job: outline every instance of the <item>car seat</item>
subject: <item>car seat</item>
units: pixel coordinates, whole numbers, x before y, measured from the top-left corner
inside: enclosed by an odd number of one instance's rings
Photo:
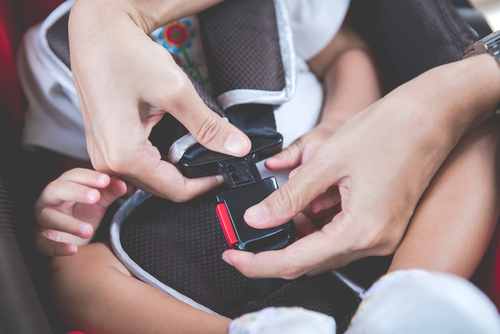
[[[12,136],[6,140],[2,138],[2,144],[16,142],[18,134],[22,112],[22,105],[15,72],[13,58],[14,52],[19,36],[18,32],[24,30],[29,23],[36,23],[39,19],[43,19],[57,4],[58,0],[48,1],[21,1],[17,3],[0,0],[0,32],[1,42],[0,47],[1,71],[0,113],[12,122],[2,122],[9,130],[14,130]],[[6,316],[1,317],[0,329],[7,333],[29,333],[35,331],[45,333],[50,331],[33,294],[2,294],[2,307],[0,311]],[[398,71],[390,61],[390,46],[377,42],[377,37],[374,31],[368,31],[366,22],[373,22],[378,12],[380,18],[385,19],[381,13],[383,8],[388,5],[393,7],[404,6],[404,2],[392,1],[358,0],[353,2],[352,14],[358,28],[375,46],[377,54],[382,60],[387,87],[390,89],[410,78],[412,74],[401,77],[397,75]],[[490,268],[490,272],[478,270],[478,281],[490,286],[481,286],[489,295],[498,306],[500,301],[500,276],[497,263],[498,255],[498,240],[497,235],[484,261],[491,261],[486,266]],[[28,275],[27,270],[6,269],[1,272],[9,277],[1,287],[14,291],[33,291],[28,279],[23,281]],[[2,254],[12,254],[1,258],[0,267],[5,268],[13,268],[6,263],[12,262],[23,267],[21,258],[14,253],[2,252]],[[10,323],[22,323],[31,318],[34,324],[38,323],[38,327],[34,326],[30,329],[19,327],[8,327]],[[0,239],[0,245],[6,245],[7,249],[17,249],[13,239],[13,232],[8,232],[9,240]],[[12,228],[11,215],[0,216],[0,223]],[[0,204],[8,212],[10,205],[7,199]],[[8,172],[5,177],[7,184],[14,175]],[[9,190],[17,189],[15,182],[10,182]],[[367,9],[367,6],[378,6],[380,11]],[[25,282],[25,286],[11,283],[18,280]],[[14,196],[16,204],[20,204],[20,196]],[[12,161],[14,165],[24,161]],[[455,60],[458,55],[453,55],[453,59],[447,61]],[[1,198],[7,198],[2,191]],[[20,221],[15,221],[14,227],[18,225]],[[372,18],[366,16],[369,13],[373,14]],[[17,160],[17,155],[13,155],[13,160]],[[16,309],[12,305],[22,305]],[[23,304],[18,300],[29,301]],[[464,38],[464,45],[469,42]],[[31,311],[26,305],[33,307]],[[385,27],[390,30],[390,25]],[[25,234],[21,239],[26,238]]]

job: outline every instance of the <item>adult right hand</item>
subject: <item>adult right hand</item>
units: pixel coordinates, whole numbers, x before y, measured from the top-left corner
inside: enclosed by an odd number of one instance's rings
[[[435,68],[399,87],[379,101],[350,119],[332,136],[324,142],[290,180],[263,201],[247,210],[244,217],[248,224],[256,228],[267,228],[279,225],[294,217],[299,231],[307,234],[283,250],[263,252],[257,254],[233,250],[225,251],[223,259],[251,278],[273,277],[294,278],[304,274],[312,275],[341,267],[353,261],[368,256],[392,254],[401,242],[410,219],[419,200],[435,173],[462,136],[489,117],[500,100],[500,72],[497,61],[488,54]],[[319,230],[312,222],[299,213],[309,204],[316,211],[327,211],[341,202],[341,212]]]
[[[148,33],[158,26],[167,22],[160,14],[169,11],[167,7],[176,1],[151,1],[147,2],[118,0],[102,1],[78,0],[74,5],[70,15],[69,32],[72,70],[84,121],[89,154],[93,165],[96,170],[120,177],[151,193],[177,201],[185,201],[219,185],[222,181],[222,177],[211,177],[196,179],[187,179],[171,164],[161,160],[160,152],[148,140],[151,130],[159,121],[165,113],[170,113],[187,128],[200,144],[212,150],[235,156],[243,156],[249,152],[251,145],[250,140],[237,128],[223,120],[203,103],[188,78],[163,47],[155,43],[148,37]],[[206,0],[194,3],[183,3],[183,7],[192,7],[196,11],[213,4],[214,0]],[[190,14],[177,9],[176,15]]]

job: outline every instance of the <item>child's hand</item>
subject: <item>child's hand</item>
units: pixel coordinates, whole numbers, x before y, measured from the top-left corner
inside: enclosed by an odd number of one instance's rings
[[[289,146],[279,153],[265,162],[265,166],[270,170],[275,171],[298,166],[306,162],[316,150],[321,143],[334,134],[337,130],[345,122],[339,121],[334,124],[320,124],[296,140]]]
[[[72,255],[77,252],[77,246],[88,244],[97,228],[108,206],[119,197],[125,194],[127,189],[125,182],[116,178],[111,178],[106,174],[86,169],[77,168],[66,172],[46,187],[35,204],[35,210],[37,225],[34,235],[35,248],[41,253],[50,256],[59,256]]]

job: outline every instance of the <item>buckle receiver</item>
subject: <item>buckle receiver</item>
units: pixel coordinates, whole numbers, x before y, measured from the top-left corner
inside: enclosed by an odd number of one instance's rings
[[[248,208],[262,201],[278,188],[277,180],[272,176],[263,180],[256,166],[257,162],[275,154],[281,151],[283,137],[278,132],[276,138],[252,139],[252,149],[247,156],[238,158],[211,151],[198,155],[193,159],[189,159],[184,156],[179,160],[178,167],[186,177],[199,177],[211,175],[222,175],[229,190],[216,196],[216,211],[229,247],[240,250],[250,251],[256,253],[263,251],[281,249],[292,243],[295,237],[295,226],[293,220],[276,227],[265,229],[256,229],[248,225],[244,220],[243,215]]]

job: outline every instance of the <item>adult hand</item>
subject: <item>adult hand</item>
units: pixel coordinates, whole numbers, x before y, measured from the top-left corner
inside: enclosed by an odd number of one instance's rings
[[[333,135],[345,122],[339,120],[333,124],[320,123],[310,131],[300,137],[276,155],[266,160],[265,163],[266,168],[273,171],[296,167],[308,161],[320,144]]]
[[[179,11],[179,7],[191,7],[197,11],[199,7],[212,5],[214,1],[210,0],[175,5],[175,1],[151,1],[147,2],[118,0],[102,1],[91,1],[81,0],[76,2],[71,12],[69,31],[72,70],[84,120],[89,154],[93,165],[96,170],[120,177],[151,193],[177,201],[185,201],[219,185],[222,181],[222,177],[212,177],[197,179],[186,179],[173,165],[161,160],[159,152],[148,139],[152,128],[166,113],[170,113],[190,131],[199,143],[211,150],[235,156],[243,156],[250,150],[251,142],[240,130],[223,120],[205,105],[184,73],[176,64],[168,52],[149,38],[146,34],[172,18],[165,14],[174,11],[176,16],[190,13]]]
[[[294,217],[312,202],[320,205],[322,210],[329,210],[341,200],[342,210],[327,224],[320,229],[308,229],[313,232],[282,250],[256,254],[231,250],[226,251],[223,255],[224,260],[233,265],[245,275],[253,278],[270,277],[294,278],[304,274],[315,274],[337,268],[362,257],[393,253],[402,239],[417,203],[434,174],[461,137],[490,116],[495,106],[500,100],[500,71],[493,57],[486,55],[436,68],[405,84],[347,122],[331,137],[321,145],[311,157],[288,182],[262,202],[247,210],[244,218],[252,227],[265,228],[281,224]],[[301,231],[308,230],[304,225],[311,225],[312,221],[299,214],[297,222]],[[485,79],[475,85],[470,85],[471,80],[478,77]],[[337,186],[340,196],[334,191]]]

